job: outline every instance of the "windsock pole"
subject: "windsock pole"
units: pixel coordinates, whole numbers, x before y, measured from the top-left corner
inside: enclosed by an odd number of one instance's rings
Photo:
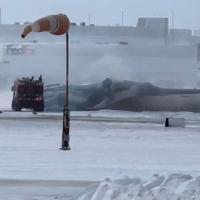
[[[62,145],[61,150],[70,150],[69,139],[70,141],[69,129],[70,131],[70,120],[69,103],[69,36],[67,31],[66,34],[66,89],[65,104],[63,110],[63,123],[62,140]]]
[[[60,35],[65,34],[66,36],[66,89],[65,104],[63,110],[63,125],[62,138],[62,142],[61,149],[64,150],[70,150],[70,147],[69,142],[70,138],[69,134],[70,124],[69,103],[68,97],[69,85],[68,87],[69,79],[69,40],[68,31],[70,26],[70,22],[67,16],[62,14],[57,14],[59,15],[50,15],[39,19],[33,23],[25,27],[21,35],[22,38],[25,38],[29,33],[34,32],[40,32],[47,31],[55,35]]]

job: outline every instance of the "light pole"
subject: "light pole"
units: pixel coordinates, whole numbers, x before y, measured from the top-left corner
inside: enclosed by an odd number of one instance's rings
[[[122,10],[121,15],[121,21],[123,27],[124,24],[124,12]]]
[[[70,22],[67,16],[62,14],[57,14],[59,15],[50,15],[42,18],[25,27],[21,36],[23,38],[25,38],[29,33],[34,32],[42,32],[47,31],[55,35],[60,35],[65,34],[66,36],[66,89],[65,104],[63,110],[63,122],[62,141],[61,148],[59,149],[66,150],[70,150],[70,146],[69,143],[70,137],[69,133],[70,125],[69,104],[68,96],[69,90],[69,41],[69,37],[68,32],[70,24]]]

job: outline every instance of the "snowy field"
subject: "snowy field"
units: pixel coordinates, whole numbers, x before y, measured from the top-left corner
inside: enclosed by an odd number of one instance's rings
[[[62,113],[53,113],[33,114],[29,112],[3,112],[0,116],[0,199],[7,200],[75,199],[84,200],[103,200],[144,199],[178,199],[181,195],[182,199],[191,199],[188,197],[195,197],[192,199],[200,199],[200,178],[198,178],[200,170],[200,114],[190,113],[164,113],[146,112],[138,113],[114,111],[100,111],[98,112],[75,112],[71,113],[71,151],[61,151],[62,117]],[[169,117],[186,117],[186,128],[164,128],[164,118]]]

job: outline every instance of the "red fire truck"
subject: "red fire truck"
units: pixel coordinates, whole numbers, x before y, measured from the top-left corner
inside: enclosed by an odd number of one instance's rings
[[[31,109],[35,111],[42,112],[44,111],[44,98],[43,94],[44,90],[44,85],[41,75],[38,80],[34,80],[34,77],[28,78],[16,79],[12,88],[13,93],[12,108],[15,111],[21,111],[22,107],[23,108]]]

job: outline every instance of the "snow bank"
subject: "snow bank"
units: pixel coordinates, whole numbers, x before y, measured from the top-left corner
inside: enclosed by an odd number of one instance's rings
[[[125,178],[121,180],[114,181],[107,179],[99,185],[97,189],[93,191],[87,190],[84,194],[80,196],[77,200],[157,200],[155,199],[162,200],[168,200],[166,199],[175,200],[200,200],[200,177],[195,178],[189,175],[177,174],[171,174],[173,175],[164,176],[154,175],[149,181],[144,181],[138,178],[133,179]]]

